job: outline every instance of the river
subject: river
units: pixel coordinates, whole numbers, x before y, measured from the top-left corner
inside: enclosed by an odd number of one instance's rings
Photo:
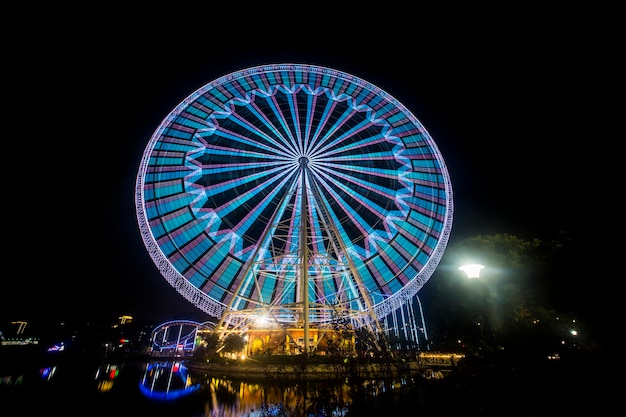
[[[54,415],[59,416],[86,416],[215,417],[219,416],[242,417],[267,416],[354,416],[356,403],[407,382],[402,380],[361,380],[357,382],[335,377],[322,380],[296,377],[284,378],[239,378],[190,369],[185,361],[172,359],[148,360],[132,357],[103,357],[99,355],[17,355],[4,356],[0,372],[0,391],[5,409],[10,405],[11,415],[28,416]]]
[[[406,410],[421,417],[445,416],[466,414],[486,416],[528,416],[554,413],[558,415],[575,414],[582,409],[606,410],[609,380],[605,378],[606,362],[603,357],[580,355],[554,360],[537,360],[524,357],[464,362],[443,378],[357,378],[341,376],[325,379],[274,376],[270,378],[244,378],[226,375],[214,370],[200,370],[181,360],[155,360],[133,357],[111,357],[93,354],[51,355],[8,354],[3,347],[0,358],[0,399],[2,416],[97,416],[120,417],[253,417],[272,416],[295,417],[352,417],[404,415]]]

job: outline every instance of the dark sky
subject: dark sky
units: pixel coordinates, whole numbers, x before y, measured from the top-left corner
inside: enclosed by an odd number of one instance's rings
[[[134,187],[142,152],[159,124],[183,99],[207,83],[234,71],[257,65],[289,62],[321,65],[347,72],[373,83],[403,103],[424,125],[439,147],[448,166],[454,193],[455,214],[450,243],[477,234],[510,233],[525,238],[552,238],[562,229],[588,243],[606,220],[598,211],[607,202],[594,195],[594,177],[602,176],[602,146],[610,141],[601,127],[612,117],[604,98],[610,88],[613,56],[607,52],[608,35],[580,30],[584,13],[566,19],[532,14],[523,19],[443,19],[438,23],[387,13],[382,21],[359,22],[330,29],[320,21],[300,22],[287,15],[264,27],[251,14],[245,23],[204,21],[189,11],[186,18],[170,25],[157,18],[138,27],[132,19],[63,21],[30,27],[31,37],[14,35],[4,54],[3,164],[5,273],[0,284],[2,318],[72,317],[97,318],[126,314],[157,320],[198,314],[198,310],[187,302],[162,278],[144,248],[135,218]],[[572,286],[581,285],[586,277],[573,278]]]

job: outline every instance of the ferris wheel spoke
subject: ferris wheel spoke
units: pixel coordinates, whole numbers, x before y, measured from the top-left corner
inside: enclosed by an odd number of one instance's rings
[[[274,147],[291,157],[294,157],[298,155],[297,150],[293,146],[293,142],[286,138],[281,129],[277,126],[280,122],[277,120],[272,120],[268,115],[268,109],[273,108],[266,103],[261,103],[259,99],[251,103],[250,108],[246,110],[257,119],[259,120],[259,128],[264,133],[257,136],[264,139]],[[245,117],[244,113],[239,117]],[[264,100],[268,100],[266,96]]]
[[[286,116],[290,114],[289,109],[285,104],[286,99],[281,95],[272,95],[268,100],[269,107],[273,113],[270,116],[278,123],[276,123],[279,127],[278,131],[282,130],[281,134],[287,141],[287,146],[292,149],[296,150],[301,155],[297,139],[294,135],[292,128],[289,124],[289,119],[292,118]]]
[[[366,224],[373,228],[378,224],[384,222],[390,210],[389,206],[378,205],[377,201],[383,201],[384,195],[380,198],[376,198],[382,190],[371,187],[365,186],[357,181],[345,177],[337,176],[324,175],[319,177],[319,186],[326,193],[328,201],[336,201],[340,203],[333,205],[333,210],[340,207],[345,209],[344,211],[346,216],[353,220],[354,226],[358,228]],[[384,200],[386,204],[392,204],[396,196],[387,196],[387,199]],[[368,216],[364,215],[358,215],[356,210],[350,208],[358,207],[362,213],[370,212]],[[362,233],[368,234],[364,229]]]
[[[331,125],[330,121],[333,116],[336,107],[338,103],[336,100],[331,100],[325,95],[315,95],[313,105],[311,112],[311,122],[312,124],[309,130],[312,134],[307,136],[307,154],[314,155],[318,153],[320,147],[324,146],[325,140],[327,137],[326,131]]]

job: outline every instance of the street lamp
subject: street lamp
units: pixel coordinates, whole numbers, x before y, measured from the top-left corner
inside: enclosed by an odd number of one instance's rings
[[[485,326],[482,326],[480,322],[477,324],[480,326],[481,332],[486,339],[487,346],[489,347],[490,341],[492,337],[492,331],[487,314],[486,309],[486,304],[481,302],[481,316]],[[467,264],[459,267],[458,269],[464,272],[468,279],[480,279],[480,271],[486,267],[480,264]],[[481,285],[483,293],[487,289],[482,285]],[[488,299],[485,294],[484,302],[488,302]]]
[[[484,265],[478,264],[468,264],[466,265],[460,266],[458,269],[466,273],[468,279],[475,279],[479,278],[480,271],[485,268]]]

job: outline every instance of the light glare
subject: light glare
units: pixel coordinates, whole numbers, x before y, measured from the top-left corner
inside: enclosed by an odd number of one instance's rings
[[[460,270],[466,273],[467,277],[471,279],[478,278],[479,278],[480,270],[484,269],[484,265],[478,264],[467,264],[469,265],[464,265],[459,267],[459,271]]]

